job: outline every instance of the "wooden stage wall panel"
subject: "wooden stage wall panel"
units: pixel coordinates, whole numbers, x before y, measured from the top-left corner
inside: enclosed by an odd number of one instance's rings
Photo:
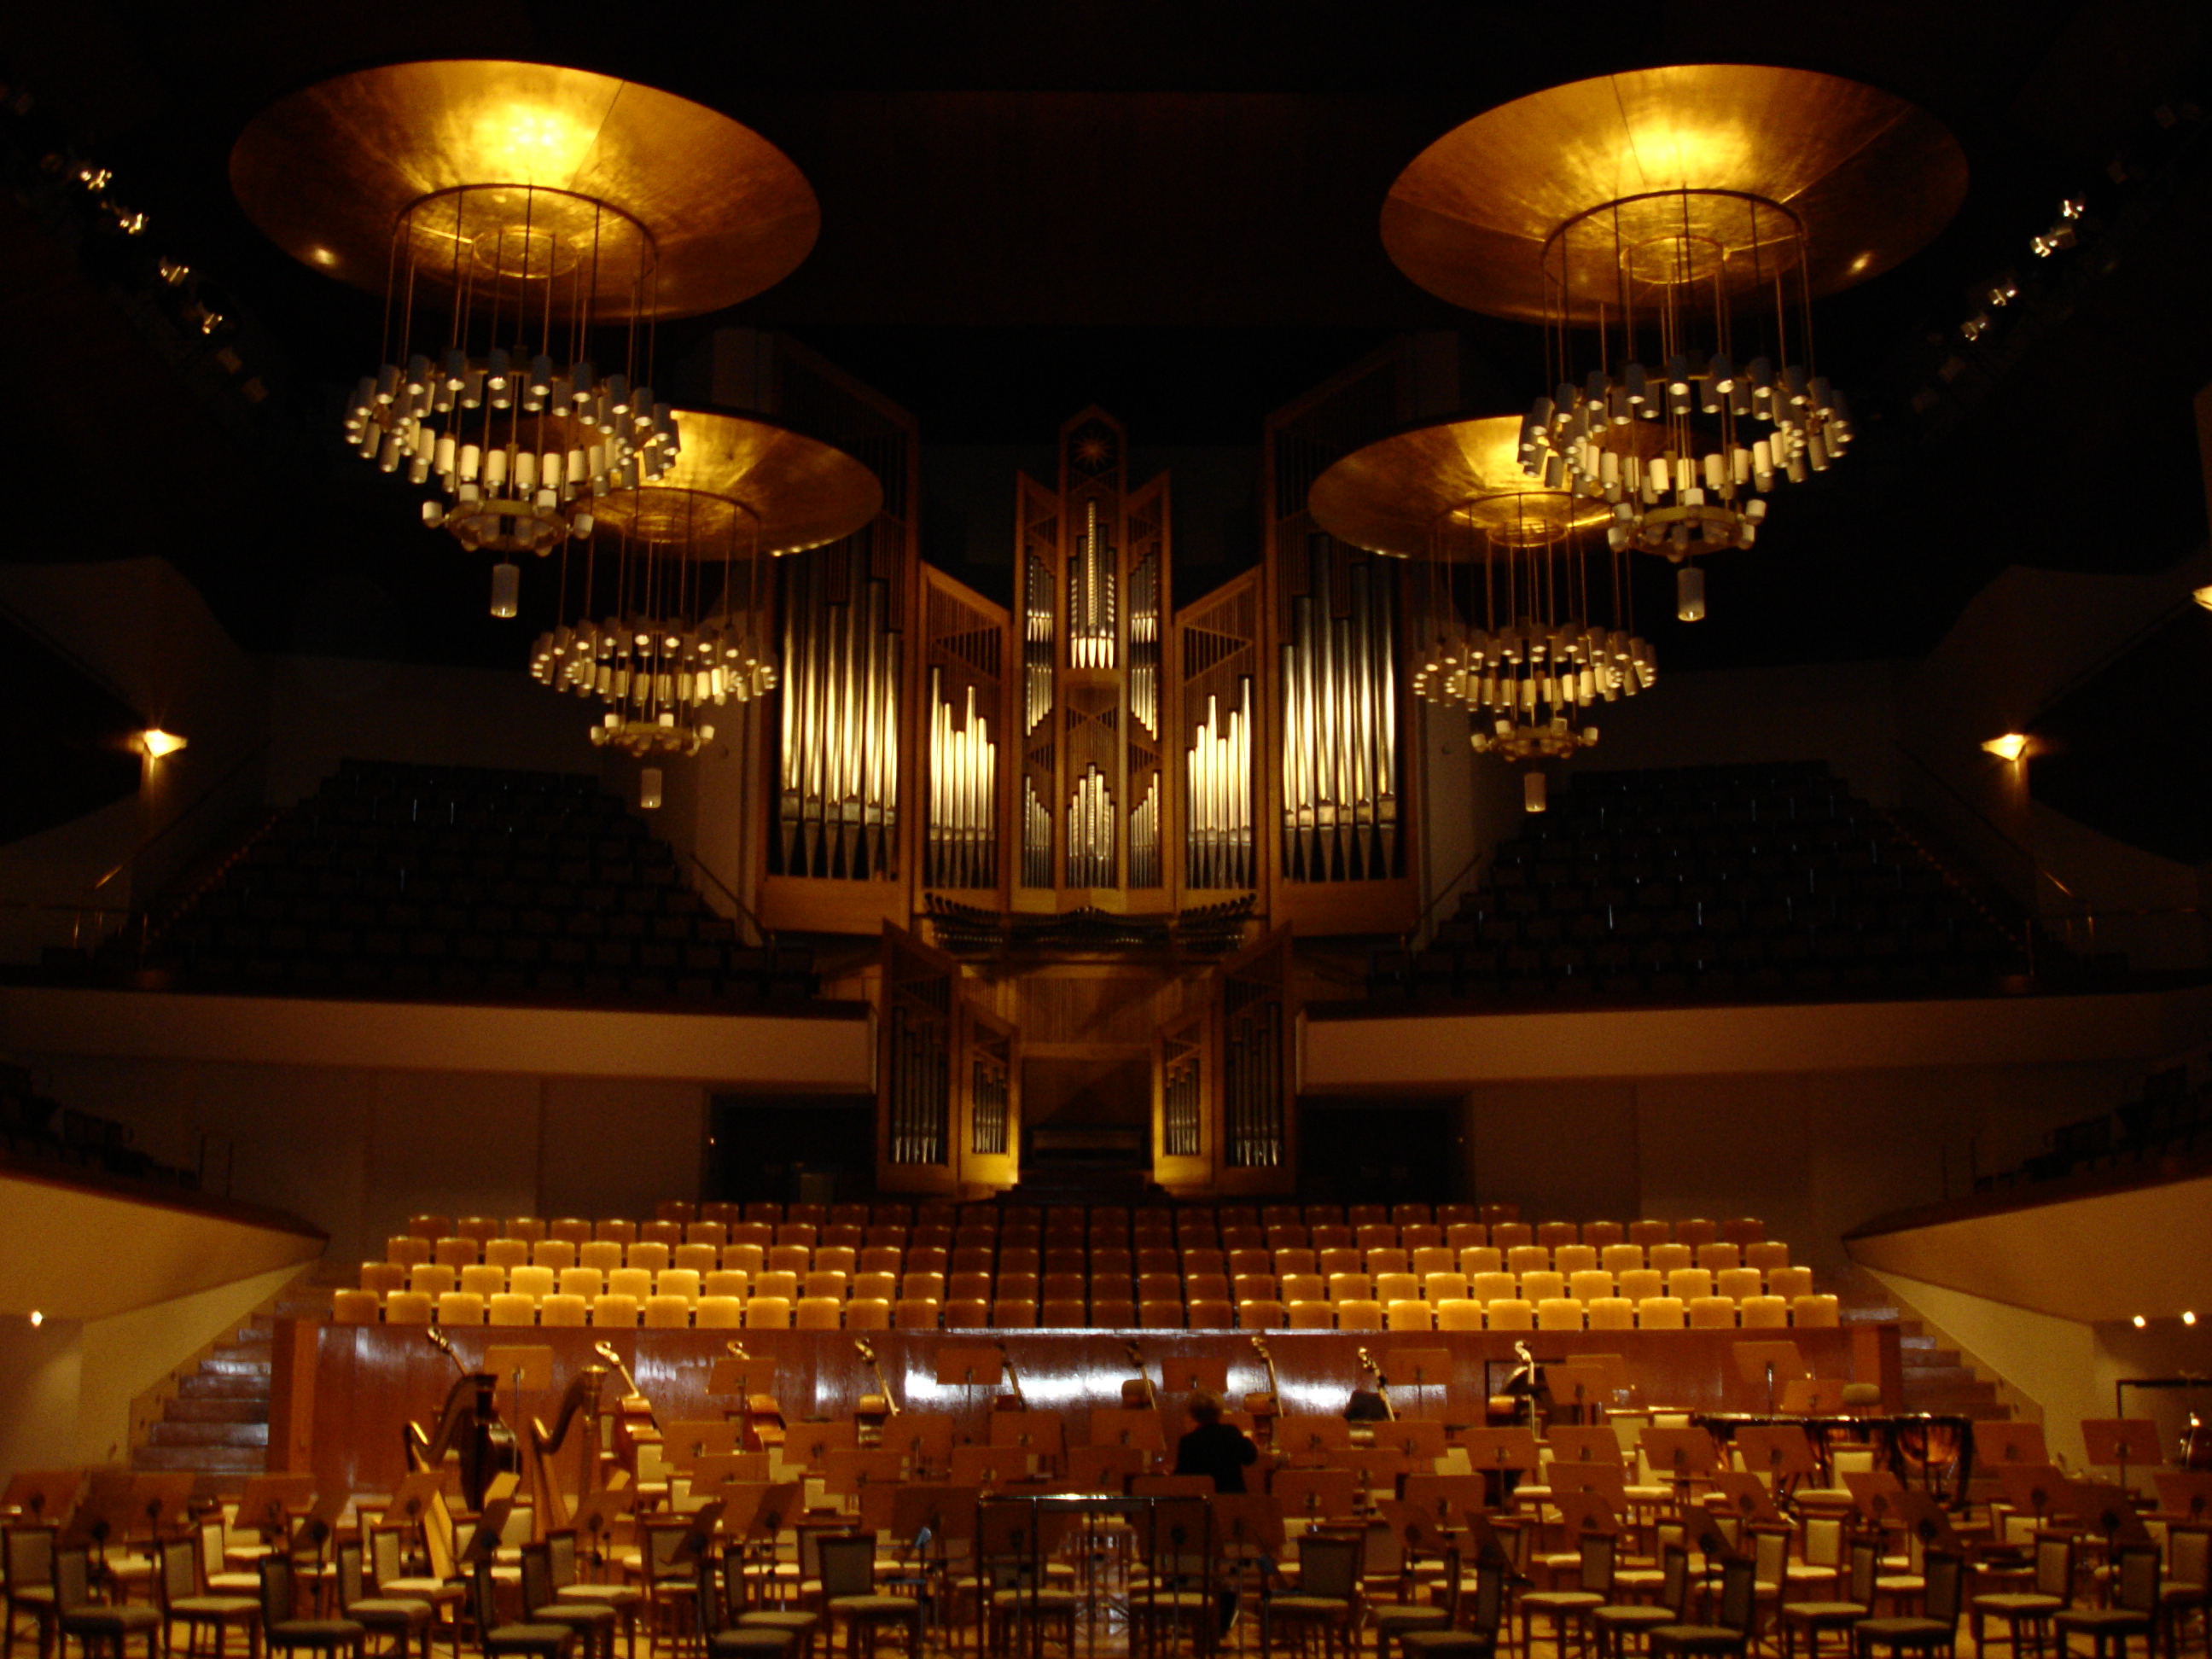
[[[1391,1376],[1391,1394],[1401,1414],[1480,1423],[1486,1374],[1499,1383],[1512,1366],[1516,1340],[1546,1362],[1583,1353],[1620,1353],[1648,1404],[1695,1411],[1765,1410],[1765,1393],[1738,1377],[1730,1351],[1736,1341],[1791,1338],[1814,1376],[1881,1382],[1880,1354],[1895,1352],[1895,1327],[1883,1327],[1875,1343],[1856,1340],[1867,1328],[1775,1332],[1382,1333],[1267,1332],[1287,1413],[1338,1414],[1362,1374],[1357,1354],[1363,1346],[1389,1370],[1393,1354],[1416,1349],[1451,1352],[1449,1384],[1416,1390],[1402,1370]],[[1119,1406],[1121,1383],[1133,1375],[1124,1345],[1135,1339],[1158,1384],[1164,1364],[1207,1357],[1228,1362],[1229,1407],[1265,1386],[1265,1372],[1247,1334],[1227,1332],[1012,1331],[867,1332],[900,1406],[955,1417],[957,1434],[987,1440],[992,1389],[938,1385],[935,1358],[940,1349],[987,1349],[1003,1340],[1032,1408],[1061,1414],[1070,1445],[1087,1443],[1090,1410]],[[849,1419],[859,1395],[873,1389],[848,1333],[792,1330],[700,1331],[451,1328],[455,1350],[473,1366],[490,1346],[543,1346],[553,1351],[553,1388],[524,1396],[524,1412],[550,1419],[568,1381],[605,1340],[622,1355],[663,1422],[719,1419],[735,1401],[706,1393],[711,1365],[736,1335],[753,1358],[777,1359],[777,1393],[788,1421]],[[388,1493],[404,1471],[402,1424],[410,1419],[433,1427],[458,1374],[418,1328],[324,1326],[319,1337],[313,1419],[313,1468],[323,1492]],[[1180,1429],[1181,1393],[1173,1387],[1161,1391],[1170,1445]]]

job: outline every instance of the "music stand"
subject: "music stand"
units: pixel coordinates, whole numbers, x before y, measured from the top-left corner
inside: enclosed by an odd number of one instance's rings
[[[1206,1393],[1218,1401],[1225,1398],[1228,1392],[1229,1364],[1226,1358],[1176,1353],[1161,1362],[1163,1392],[1176,1394]]]
[[[2157,1423],[2148,1419],[2084,1419],[2081,1425],[2086,1446],[2086,1460],[2094,1467],[2118,1467],[2118,1486],[2126,1488],[2129,1464],[2156,1466],[2163,1460]]]
[[[1027,1473],[1027,1455],[1013,1449],[983,1445],[965,1444],[952,1448],[950,1459],[951,1484],[994,1492]]]
[[[1058,1461],[1065,1452],[1064,1422],[1058,1414],[1042,1412],[1004,1412],[991,1414],[988,1443],[995,1448],[1019,1450],[1033,1460]],[[1156,1416],[1151,1413],[1129,1413],[1128,1416]]]
[[[1117,1495],[1125,1494],[1131,1479],[1144,1473],[1151,1459],[1141,1448],[1117,1446],[1083,1446],[1068,1448],[1066,1454],[1066,1466],[1061,1486],[1066,1492]]]
[[[1609,1464],[1619,1468],[1625,1461],[1618,1437],[1611,1426],[1558,1425],[1549,1428],[1546,1443],[1552,1454],[1551,1468],[1555,1472],[1561,1464]]]
[[[88,1491],[76,1505],[59,1537],[63,1543],[91,1546],[99,1571],[105,1571],[105,1551],[109,1541],[126,1539],[137,1516],[131,1474],[122,1469],[92,1469]]]
[[[1899,1499],[1906,1494],[1901,1482],[1889,1470],[1875,1470],[1865,1472],[1845,1472],[1842,1478],[1857,1508],[1869,1522],[1881,1528],[1900,1514]]]
[[[239,1526],[255,1528],[271,1544],[289,1534],[291,1513],[313,1504],[317,1483],[312,1474],[253,1476],[244,1484],[235,1510]],[[430,1493],[443,1490],[438,1471],[411,1473],[392,1493],[389,1508],[402,1508],[403,1494],[415,1494],[417,1510]],[[417,1512],[409,1511],[407,1519],[419,1520]]]
[[[1285,1414],[1276,1417],[1273,1441],[1277,1454],[1297,1456],[1319,1456],[1333,1451],[1350,1449],[1351,1425],[1341,1417],[1304,1414]]]
[[[520,1420],[523,1393],[544,1393],[552,1388],[553,1351],[549,1345],[492,1345],[486,1348],[482,1369],[503,1381],[511,1381],[514,1391],[509,1402],[514,1419]]]
[[[1564,1539],[1575,1541],[1586,1534],[1616,1536],[1621,1528],[1615,1509],[1602,1498],[1593,1492],[1554,1492],[1552,1503],[1559,1514]]]
[[[1486,1483],[1480,1474],[1412,1474],[1403,1482],[1403,1501],[1420,1506],[1441,1525],[1450,1525],[1453,1516],[1482,1512]]]
[[[1402,1418],[1373,1425],[1373,1443],[1376,1449],[1391,1450],[1413,1461],[1432,1462],[1444,1455],[1446,1437],[1444,1424],[1437,1419]]]
[[[2153,1474],[2162,1513],[2167,1518],[2200,1524],[2212,1510],[2212,1472],[2196,1470],[2174,1471],[2160,1470]]]
[[[1626,1472],[1622,1465],[1597,1463],[1562,1463],[1555,1458],[1543,1472],[1543,1480],[1555,1505],[1564,1495],[1591,1495],[1600,1498],[1617,1511],[1626,1507]]]
[[[1281,1506],[1273,1496],[1258,1493],[1216,1495],[1212,1504],[1217,1540],[1225,1554],[1273,1562],[1282,1559],[1285,1542]]]
[[[149,1535],[159,1539],[165,1518],[180,1528],[189,1518],[188,1511],[197,1478],[190,1474],[138,1474],[132,1476],[132,1492],[139,1516],[145,1522]]]
[[[635,1499],[635,1491],[626,1486],[610,1486],[586,1496],[575,1510],[571,1520],[572,1529],[586,1544],[585,1558],[595,1574],[604,1567],[605,1558],[600,1547],[604,1539],[611,1535],[617,1518],[629,1511]]]
[[[1818,1461],[1806,1430],[1800,1425],[1743,1425],[1737,1426],[1733,1441],[1746,1469],[1766,1474],[1770,1489],[1777,1492],[1787,1492],[1794,1484],[1817,1471]]]
[[[1669,1474],[1678,1493],[1698,1480],[1709,1480],[1715,1469],[1716,1459],[1712,1437],[1704,1430],[1696,1428],[1662,1428],[1648,1425],[1641,1431],[1639,1444],[1646,1462],[1654,1474]]]
[[[1729,1510],[1747,1522],[1778,1524],[1786,1524],[1768,1489],[1754,1473],[1729,1469],[1717,1469],[1711,1477],[1712,1489],[1724,1498]]]
[[[662,1454],[669,1467],[678,1473],[690,1474],[702,1459],[723,1457],[742,1451],[743,1424],[727,1419],[671,1421],[665,1427]]]
[[[2024,1510],[2035,1516],[2039,1526],[2048,1514],[2058,1511],[2069,1497],[2071,1482],[2057,1467],[2046,1462],[2007,1462],[1990,1466],[2008,1503],[2015,1510]]]
[[[2125,1488],[2112,1482],[2077,1481],[2070,1483],[2067,1506],[2081,1523],[2105,1536],[2109,1551],[2125,1546],[2145,1546],[2154,1541],[2136,1510],[2131,1495]]]
[[[1541,1460],[1534,1430],[1525,1424],[1505,1427],[1468,1428],[1462,1432],[1457,1444],[1467,1451],[1469,1468],[1486,1480],[1486,1503],[1503,1508],[1516,1476],[1527,1475],[1538,1468]]]
[[[1607,1368],[1581,1357],[1551,1362],[1547,1368],[1547,1381],[1555,1413],[1564,1403],[1574,1413],[1574,1425],[1583,1425],[1585,1411],[1595,1411],[1609,1395]]]
[[[1894,1504],[1895,1511],[1906,1527],[1916,1534],[1923,1547],[1963,1555],[1966,1551],[1942,1506],[1924,1492],[1905,1489],[1899,1492]]]
[[[1356,1477],[1350,1469],[1341,1468],[1279,1469],[1273,1475],[1270,1487],[1285,1518],[1304,1518],[1310,1523],[1326,1520],[1350,1518],[1356,1511]]]
[[[940,1386],[954,1386],[963,1389],[965,1403],[974,1407],[973,1390],[978,1387],[995,1389],[1002,1385],[1005,1376],[1004,1357],[995,1346],[942,1346],[935,1354],[935,1382]]]
[[[11,1476],[3,1493],[0,1493],[0,1510],[12,1510],[40,1522],[59,1522],[66,1516],[86,1478],[82,1469],[19,1472]]]
[[[880,1434],[879,1445],[901,1451],[909,1459],[909,1478],[915,1480],[942,1474],[948,1467],[954,1438],[954,1421],[948,1414],[902,1412],[885,1422]]]
[[[769,1478],[769,1456],[764,1452],[729,1451],[701,1453],[690,1460],[690,1492],[693,1497],[720,1497],[731,1486],[765,1484]]]
[[[2047,1465],[2050,1460],[2040,1424],[2023,1421],[1978,1421],[1973,1426],[1975,1463],[1984,1469],[2017,1464],[2033,1466]]]
[[[834,1449],[827,1455],[822,1472],[825,1490],[840,1497],[858,1499],[866,1488],[872,1486],[894,1486],[902,1480],[902,1455],[896,1450],[852,1448]]]
[[[1731,1345],[1737,1375],[1747,1383],[1765,1387],[1767,1414],[1773,1415],[1777,1408],[1777,1385],[1810,1376],[1801,1352],[1794,1342],[1784,1340],[1737,1341]]]
[[[1135,1446],[1154,1454],[1165,1453],[1164,1431],[1157,1410],[1094,1407],[1089,1416],[1089,1440],[1093,1446]]]
[[[1416,1393],[1414,1410],[1425,1415],[1429,1408],[1427,1391],[1433,1388],[1441,1393],[1448,1389],[1453,1376],[1452,1350],[1443,1347],[1387,1350],[1382,1357],[1386,1374],[1398,1378],[1397,1388],[1412,1388]]]
[[[1386,1490],[1395,1496],[1403,1478],[1411,1474],[1411,1461],[1401,1453],[1376,1447],[1356,1447],[1329,1454],[1330,1465],[1348,1470],[1354,1477],[1359,1494]]]
[[[289,1541],[289,1553],[295,1557],[304,1553],[310,1553],[319,1564],[349,1501],[346,1494],[343,1492],[319,1495],[307,1512],[301,1517]]]
[[[785,1462],[818,1470],[830,1451],[857,1447],[857,1424],[849,1419],[830,1422],[799,1424],[787,1428],[783,1455]]]
[[[1785,1416],[1807,1417],[1832,1417],[1842,1413],[1844,1379],[1813,1376],[1793,1379],[1785,1385],[1781,1395],[1779,1412]]]

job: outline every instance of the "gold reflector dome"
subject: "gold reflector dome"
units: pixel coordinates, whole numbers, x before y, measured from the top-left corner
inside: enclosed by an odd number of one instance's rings
[[[1528,95],[1467,121],[1422,151],[1393,184],[1382,213],[1382,237],[1391,258],[1414,282],[1457,306],[1527,321],[1551,319],[1541,252],[1563,226],[1602,204],[1660,197],[1678,215],[1683,192],[1697,192],[1710,204],[1731,195],[1780,205],[1801,224],[1811,246],[1803,281],[1812,295],[1830,293],[1888,270],[1931,240],[1953,216],[1964,196],[1968,171],[1962,149],[1942,124],[1910,103],[1870,87],[1814,71],[1741,64],[1696,64],[1652,69],[1577,82]],[[1595,323],[1598,294],[1578,297],[1577,324]]]

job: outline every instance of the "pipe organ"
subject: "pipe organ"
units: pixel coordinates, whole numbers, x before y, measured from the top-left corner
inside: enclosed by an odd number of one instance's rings
[[[897,869],[902,644],[892,582],[875,574],[872,536],[865,531],[837,544],[783,561],[782,700],[778,759],[779,806],[769,866],[775,873],[834,879],[890,879]]]
[[[1316,532],[1309,536],[1304,581],[1291,584],[1280,662],[1283,872],[1292,881],[1362,881],[1401,874],[1394,568]]]
[[[924,601],[927,731],[922,762],[926,775],[922,884],[930,889],[997,890],[1000,886],[999,781],[1008,614],[934,570],[924,570]]]
[[[1255,732],[1262,587],[1256,570],[1233,580],[1177,618],[1183,836],[1183,888],[1210,894],[1253,891],[1259,886],[1255,836],[1255,757],[1261,751]]]

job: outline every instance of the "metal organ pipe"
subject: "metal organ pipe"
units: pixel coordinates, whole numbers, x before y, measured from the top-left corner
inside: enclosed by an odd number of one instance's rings
[[[967,687],[963,717],[957,726],[943,689],[943,669],[931,668],[932,724],[930,750],[927,883],[940,887],[988,887],[996,883],[992,805],[995,797],[995,750],[987,721],[978,714],[975,687]]]
[[[1354,564],[1346,574],[1346,616],[1333,616],[1334,561],[1328,538],[1316,537],[1309,592],[1291,600],[1291,637],[1283,652],[1283,822],[1285,874],[1300,880],[1376,879],[1395,873],[1397,864],[1395,700],[1391,587],[1368,561]]]
[[[792,563],[787,580],[784,640],[781,829],[777,846],[782,873],[836,878],[883,878],[890,873],[896,818],[899,637],[890,628],[888,585],[870,576],[864,538],[846,550],[848,599],[829,599],[835,554],[827,550]]]

